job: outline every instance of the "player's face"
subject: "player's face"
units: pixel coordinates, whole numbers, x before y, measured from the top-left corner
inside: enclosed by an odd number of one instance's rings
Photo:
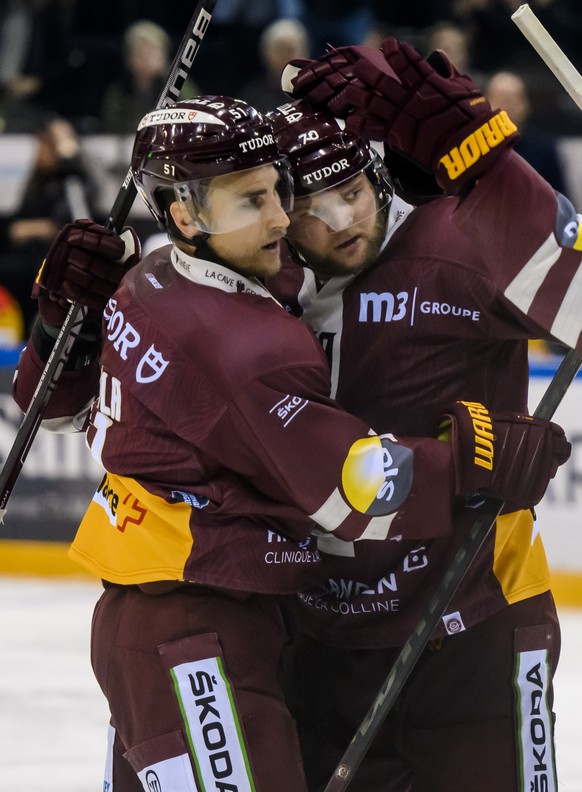
[[[278,191],[279,173],[273,166],[267,165],[249,171],[216,177],[210,184],[207,199],[207,209],[199,214],[209,228],[213,229],[208,242],[211,249],[237,271],[245,275],[263,277],[276,274],[280,268],[280,241],[290,223],[283,209]]]
[[[370,265],[378,256],[385,232],[385,219],[383,213],[378,211],[375,189],[365,174],[361,173],[338,187],[315,195],[296,199],[293,210],[289,215],[291,223],[288,232],[289,240],[305,258],[308,266],[323,280],[336,275],[355,274]]]

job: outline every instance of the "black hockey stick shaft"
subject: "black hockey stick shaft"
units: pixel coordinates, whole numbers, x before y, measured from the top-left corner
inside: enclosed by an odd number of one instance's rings
[[[325,788],[324,792],[343,792],[348,786],[366,752],[424,650],[455,592],[494,525],[496,519],[503,507],[503,501],[487,497],[480,507],[473,523],[444,576],[425,609],[414,630],[402,648],[385,681]],[[552,418],[582,364],[582,354],[571,349],[565,356],[534,413],[536,417],[548,420]]]
[[[323,792],[341,792],[345,790],[424,649],[432,632],[442,617],[447,606],[483,543],[489,534],[503,505],[499,500],[487,499],[417,625],[413,633],[403,647],[386,680]],[[539,21],[528,5],[524,4],[512,15],[512,19],[546,63],[577,105],[582,111],[582,77]],[[566,355],[533,415],[548,420],[552,418],[582,363],[582,355],[575,350],[570,350]]]
[[[0,523],[3,518],[7,504],[39,427],[45,410],[70,355],[72,347],[79,334],[87,312],[87,307],[73,302],[58,336],[0,475]],[[161,109],[177,100],[208,27],[217,0],[199,0],[174,59],[165,85],[158,99],[155,109]],[[105,226],[120,232],[129,214],[137,193],[129,168],[127,174],[119,190]]]

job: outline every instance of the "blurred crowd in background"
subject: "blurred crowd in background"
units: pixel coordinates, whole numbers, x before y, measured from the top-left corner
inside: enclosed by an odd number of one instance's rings
[[[23,340],[35,313],[29,295],[33,277],[59,227],[81,211],[102,222],[94,174],[83,152],[82,137],[94,135],[132,136],[142,115],[154,107],[168,75],[169,67],[196,5],[179,0],[100,0],[99,4],[73,0],[3,0],[0,9],[0,147],[3,135],[35,135],[36,151],[18,206],[9,214],[0,215],[0,346]],[[462,72],[469,72],[494,105],[507,110],[523,134],[517,150],[560,191],[567,192],[555,140],[561,136],[582,136],[582,115],[510,19],[521,3],[517,0],[408,0],[402,4],[383,0],[218,0],[210,26],[182,95],[186,99],[200,92],[238,96],[265,112],[286,101],[279,82],[281,68],[292,58],[318,57],[327,47],[363,43],[377,45],[389,34],[407,40],[425,54],[436,48],[444,49]],[[529,5],[569,57],[581,68],[579,43],[582,39],[582,5],[579,0],[531,0]],[[144,235],[156,229],[143,228]]]

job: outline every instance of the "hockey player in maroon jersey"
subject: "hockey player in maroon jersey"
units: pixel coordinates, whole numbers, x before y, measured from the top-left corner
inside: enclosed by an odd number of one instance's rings
[[[339,48],[314,61],[294,63],[285,74],[287,91],[304,99],[271,112],[279,145],[293,167],[296,199],[287,235],[295,260],[266,284],[286,306],[316,330],[331,363],[332,395],[347,409],[377,428],[407,435],[438,435],[443,405],[460,399],[528,413],[528,338],[546,338],[578,345],[582,313],[568,282],[580,266],[579,224],[573,208],[510,149],[519,132],[505,114],[491,109],[468,77],[461,77],[440,54],[425,61],[410,46],[388,39],[382,51],[363,47]],[[508,505],[474,563],[389,716],[349,785],[356,792],[442,792],[556,789],[551,683],[559,655],[560,635],[543,545],[531,512]],[[333,536],[319,542],[326,583],[298,597],[303,636],[297,649],[292,700],[298,717],[309,787],[314,792],[324,788],[446,569],[473,516],[468,510],[457,516],[455,533],[419,542],[395,534],[389,542],[346,542]],[[362,134],[391,143],[397,152],[434,173],[444,194],[416,208],[392,190],[390,175]],[[520,474],[524,479],[534,471],[526,464]],[[550,270],[557,260],[566,268]]]
[[[261,281],[278,271],[290,191],[287,161],[279,157],[268,122],[245,103],[221,97],[205,97],[150,113],[139,126],[131,167],[143,199],[173,241],[128,270],[118,290],[115,286],[129,265],[117,262],[125,246],[113,233],[86,220],[67,226],[49,252],[38,279],[40,318],[19,366],[14,395],[25,408],[71,298],[88,304],[95,320],[104,307],[102,348],[98,363],[99,331],[89,323],[45,416],[47,423],[83,425],[83,408],[97,389],[87,433],[88,446],[106,470],[74,540],[72,556],[105,581],[106,590],[95,611],[92,639],[92,665],[111,707],[113,765],[106,781],[124,792],[158,787],[192,791],[195,775],[201,788],[294,792],[306,789],[293,724],[283,702],[279,678],[286,633],[274,595],[300,591],[319,579],[319,553],[311,532],[351,542],[371,537],[400,541],[410,523],[418,542],[452,530],[451,506],[461,510],[464,496],[481,487],[525,506],[538,501],[557,468],[568,456],[569,446],[558,426],[508,413],[498,416],[477,405],[451,404],[446,411],[455,428],[452,443],[375,435],[368,423],[341,411],[329,397],[329,370],[318,339],[271,296]],[[511,482],[531,453],[539,459],[538,475],[516,490]],[[504,437],[508,452],[487,457],[491,431]],[[474,461],[484,452],[485,464]]]

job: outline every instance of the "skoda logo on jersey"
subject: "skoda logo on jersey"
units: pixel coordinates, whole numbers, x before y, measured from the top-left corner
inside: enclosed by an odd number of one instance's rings
[[[151,790],[151,792],[163,792],[161,784],[158,775],[152,770],[150,770],[146,773],[145,780],[148,790]]]

